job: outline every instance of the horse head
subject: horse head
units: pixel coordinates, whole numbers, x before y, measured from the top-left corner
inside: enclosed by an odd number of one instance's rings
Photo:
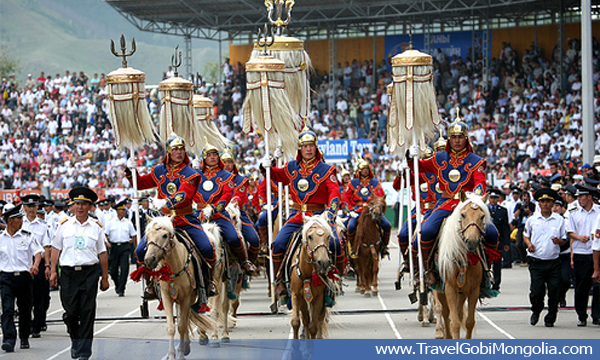
[[[175,229],[174,229],[171,217],[162,216],[153,218],[146,228],[147,251],[144,258],[144,263],[148,269],[155,269],[160,261],[164,259],[167,254],[174,246]]]
[[[386,208],[386,203],[384,197],[379,197],[375,195],[372,195],[366,205],[368,211],[368,215],[370,215],[374,223],[379,223],[381,219],[384,215]]]
[[[316,270],[319,274],[326,275],[332,265],[329,248],[329,240],[331,236],[333,236],[332,230],[328,223],[327,216],[321,216],[305,217],[304,227],[302,233],[302,242],[306,249],[306,261],[316,267]]]
[[[472,194],[468,196],[463,192],[460,192],[460,198],[461,202],[455,211],[460,211],[460,234],[465,243],[466,248],[469,253],[475,253],[483,239],[486,227],[490,220],[490,216],[488,208],[485,203],[487,199],[487,194],[483,197]]]

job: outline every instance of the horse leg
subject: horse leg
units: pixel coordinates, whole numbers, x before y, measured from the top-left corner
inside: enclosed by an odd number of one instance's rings
[[[227,296],[223,296],[224,299],[221,310],[221,315],[223,318],[223,326],[221,338],[224,342],[228,342],[230,341],[229,330],[229,313],[231,301]]]
[[[465,325],[466,327],[466,339],[472,339],[472,335],[475,325],[475,314],[476,306],[478,301],[479,293],[479,288],[478,286],[469,294],[468,301],[468,312]]]
[[[190,304],[189,295],[179,304],[180,308],[180,316],[178,320],[178,330],[180,337],[180,342],[178,350],[178,360],[184,360],[186,355],[189,355],[190,350],[189,337],[190,308]]]
[[[293,339],[299,339],[299,330],[301,321],[300,320],[300,308],[305,299],[299,297],[292,286],[292,296],[291,300],[292,306],[292,315],[291,324],[293,331]]]
[[[322,304],[319,309],[318,313],[314,312],[313,314],[315,314],[317,331],[316,336],[317,339],[322,339],[326,337],[327,333],[327,314],[328,310],[324,305],[324,301],[322,301],[318,304]]]
[[[459,300],[460,295],[459,295],[456,290],[446,285],[446,297],[449,309],[450,325],[450,334],[452,339],[460,339],[460,330],[462,323],[462,306],[463,302]]]
[[[378,258],[373,260],[373,266],[371,274],[372,278],[371,280],[373,295],[377,296],[378,294],[378,276],[380,261],[379,256]]]
[[[173,308],[173,300],[170,295],[168,291],[162,290],[162,297],[163,305],[167,321],[167,334],[169,338],[169,347],[167,359],[170,360],[175,360],[175,351],[174,340],[175,328]]]
[[[433,293],[433,309],[435,312],[438,319],[436,325],[435,338],[440,339],[444,338],[444,329],[445,323],[442,317],[442,302],[441,297],[444,295],[434,290]]]
[[[310,305],[310,324],[307,329],[309,335],[307,338],[311,339],[315,339],[322,338],[322,322],[324,319],[324,314],[321,313],[324,312],[324,297],[322,293],[318,295],[314,296],[313,300]],[[313,295],[316,289],[313,287]]]

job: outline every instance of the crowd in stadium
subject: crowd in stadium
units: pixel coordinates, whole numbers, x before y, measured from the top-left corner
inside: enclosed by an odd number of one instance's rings
[[[464,59],[454,56],[448,57],[438,50],[433,53],[434,79],[440,115],[444,124],[455,118],[457,108],[470,129],[470,136],[475,152],[487,158],[489,183],[495,183],[499,180],[524,183],[534,175],[548,172],[550,162],[556,162],[567,183],[582,168],[581,131],[581,68],[579,39],[568,39],[562,64],[558,49],[541,49],[533,46],[520,55],[506,41],[500,54],[495,54],[490,64],[489,85],[485,86],[482,77],[482,60],[480,54],[468,54]],[[3,178],[0,182],[0,189],[40,189],[43,185],[55,189],[68,189],[78,185],[107,188],[129,187],[122,177],[126,154],[114,146],[114,137],[107,117],[108,105],[105,76],[96,74],[91,77],[81,71],[66,71],[65,74],[30,76],[23,82],[12,76],[0,83],[0,137],[1,141],[0,166]],[[400,162],[386,151],[386,132],[388,101],[384,86],[391,82],[390,70],[385,61],[354,60],[337,66],[332,80],[319,69],[314,71],[310,82],[313,91],[311,118],[312,126],[321,139],[370,138],[375,150],[360,155],[372,163],[375,175],[382,181],[392,181]],[[259,135],[242,133],[242,105],[245,93],[245,76],[242,64],[233,65],[226,61],[222,66],[224,84],[219,86],[197,81],[197,93],[211,97],[215,104],[216,121],[223,134],[230,140],[239,166],[247,172],[255,171],[264,146]],[[149,167],[161,159],[164,151],[160,144],[152,144],[139,152],[139,165]],[[594,99],[600,99],[599,68],[600,44],[594,39]],[[160,103],[157,90],[147,91],[148,106],[153,117],[157,120]],[[600,105],[595,100],[595,132],[600,131]],[[562,67],[564,81],[561,87],[558,67]],[[589,176],[598,177],[596,169],[592,165]],[[596,152],[600,151],[600,138],[595,143]],[[173,76],[170,70],[165,76]]]

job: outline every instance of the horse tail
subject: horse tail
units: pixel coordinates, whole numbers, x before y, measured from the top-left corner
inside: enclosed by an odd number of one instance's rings
[[[209,222],[202,225],[209,238],[213,245],[215,251],[216,257],[216,261],[218,262],[222,256],[221,252],[221,248],[222,239],[218,225],[212,222]]]
[[[210,317],[206,314],[197,314],[190,310],[190,318],[191,322],[197,327],[199,332],[205,333],[209,333],[215,331],[217,327],[216,322]],[[191,330],[190,333],[194,333]]]

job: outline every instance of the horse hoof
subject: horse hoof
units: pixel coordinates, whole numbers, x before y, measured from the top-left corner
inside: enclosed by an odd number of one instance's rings
[[[208,345],[211,348],[220,348],[220,342],[217,340],[212,340],[214,341],[210,341]]]
[[[378,291],[374,291],[372,292],[373,296],[377,296],[378,295]]]
[[[200,339],[199,340],[199,345],[205,346],[206,345],[210,342],[209,341],[206,337],[206,339],[202,338]]]
[[[365,291],[361,289],[357,287],[356,286],[355,291],[357,293],[361,293]]]
[[[364,292],[364,297],[366,298],[370,298],[371,297],[371,293],[368,292]]]
[[[226,343],[230,343],[231,341],[229,337],[223,337],[221,340],[221,342]]]

